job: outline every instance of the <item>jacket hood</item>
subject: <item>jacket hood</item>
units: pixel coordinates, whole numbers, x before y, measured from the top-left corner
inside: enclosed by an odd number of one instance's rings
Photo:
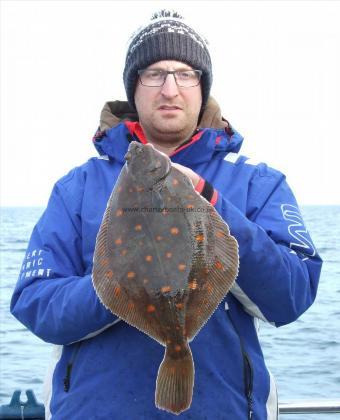
[[[191,140],[183,145],[178,147],[170,156],[173,161],[190,164],[199,163],[210,160],[212,156],[218,154],[223,159],[226,154],[230,152],[237,153],[240,149],[243,141],[243,137],[233,129],[229,122],[222,116],[220,108],[218,104],[214,98],[210,96],[204,111],[200,119],[198,127]],[[108,155],[108,157],[124,162],[124,157],[131,140],[143,141],[132,128],[139,120],[138,115],[134,109],[129,105],[127,101],[118,101],[107,102],[104,106],[100,116],[100,125],[93,139],[96,148],[100,155]]]

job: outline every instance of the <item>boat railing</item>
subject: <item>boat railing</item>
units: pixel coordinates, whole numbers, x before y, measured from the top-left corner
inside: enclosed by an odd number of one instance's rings
[[[10,403],[5,405],[0,405],[0,420],[21,420],[26,419],[43,420],[45,419],[44,410],[44,405],[38,402],[32,390],[27,390],[26,395],[27,399],[24,403],[20,398],[21,394],[21,390],[16,390],[13,394]],[[280,415],[291,414],[309,414],[332,413],[340,413],[340,398],[338,399],[308,400],[297,400],[289,402],[283,401],[279,403],[279,411]]]
[[[309,414],[332,413],[340,413],[340,398],[338,399],[333,399],[311,400],[305,400],[283,401],[279,403],[279,411],[280,415],[287,414]]]

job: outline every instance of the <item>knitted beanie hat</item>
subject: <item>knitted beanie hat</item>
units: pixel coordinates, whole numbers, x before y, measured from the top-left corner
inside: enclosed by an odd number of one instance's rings
[[[137,71],[143,69],[156,62],[163,60],[174,60],[186,63],[194,69],[202,71],[201,83],[202,93],[202,110],[208,99],[212,81],[212,67],[211,60],[207,45],[207,41],[192,28],[185,23],[182,16],[175,12],[164,10],[152,15],[151,22],[147,25],[142,27],[137,32],[133,34],[127,52],[123,77],[127,98],[130,105],[135,108],[134,96],[136,84],[138,76]]]

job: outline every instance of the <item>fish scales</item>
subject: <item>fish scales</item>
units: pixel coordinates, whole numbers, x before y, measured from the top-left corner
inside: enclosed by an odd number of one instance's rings
[[[170,164],[169,158],[149,145],[132,142],[126,155],[126,161],[110,197],[97,238],[94,257],[93,285],[102,303],[116,315],[148,335],[167,348],[158,372],[155,401],[157,407],[177,414],[189,408],[192,400],[194,377],[194,366],[189,343],[207,321],[234,283],[238,270],[238,244],[230,234],[228,226],[209,203],[195,191],[190,180]]]

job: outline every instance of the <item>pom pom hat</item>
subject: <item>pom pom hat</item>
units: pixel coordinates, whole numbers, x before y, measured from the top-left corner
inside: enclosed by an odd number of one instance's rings
[[[176,60],[187,64],[194,69],[202,71],[201,83],[202,93],[202,110],[208,99],[212,81],[212,69],[211,58],[207,46],[207,41],[188,25],[178,13],[165,10],[162,11],[153,15],[149,24],[140,28],[137,32],[133,34],[127,52],[123,77],[127,98],[130,105],[135,108],[134,96],[136,84],[138,76],[137,71],[143,69],[156,62],[163,60]]]

